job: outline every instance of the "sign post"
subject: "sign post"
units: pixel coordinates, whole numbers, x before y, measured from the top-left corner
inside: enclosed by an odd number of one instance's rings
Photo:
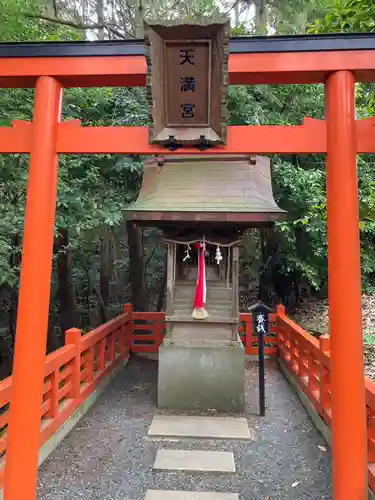
[[[259,302],[250,307],[249,312],[252,312],[252,320],[253,332],[257,334],[258,338],[258,349],[259,371],[259,400],[260,416],[265,416],[265,364],[264,341],[264,337],[268,335],[269,331],[269,313],[273,311],[267,306],[261,302]]]
[[[154,144],[161,144],[172,150],[185,146],[194,146],[202,150],[217,144],[226,144],[228,67],[228,45],[230,30],[229,20],[225,18],[210,23],[195,21],[146,21],[145,26],[145,43],[147,67],[147,92],[149,103],[149,143]]]

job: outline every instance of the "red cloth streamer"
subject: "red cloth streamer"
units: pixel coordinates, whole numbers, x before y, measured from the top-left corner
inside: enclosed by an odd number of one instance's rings
[[[206,283],[205,260],[205,243],[198,243],[196,246],[198,250],[198,265],[197,280],[195,297],[194,306],[195,309],[200,309],[205,308],[206,298]]]

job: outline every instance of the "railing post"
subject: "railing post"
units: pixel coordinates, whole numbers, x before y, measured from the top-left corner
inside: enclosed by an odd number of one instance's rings
[[[130,350],[132,339],[132,326],[133,322],[132,317],[132,304],[125,304],[124,307],[124,313],[128,314],[128,319],[124,326],[124,333],[122,341],[123,349],[123,353],[124,359],[127,357]]]
[[[323,334],[319,337],[319,341],[320,349],[324,352],[329,352],[330,350],[330,335],[328,334]]]
[[[278,304],[276,308],[276,310],[277,316],[284,317],[286,316],[286,310],[284,305],[280,304]]]
[[[97,360],[97,365],[96,367],[98,372],[102,372],[105,370],[106,362],[106,338],[103,338],[98,342],[99,352]]]
[[[87,364],[86,368],[87,372],[86,382],[90,383],[93,381],[94,377],[94,346],[90,346],[88,350],[86,362]]]
[[[59,374],[58,370],[55,369],[50,375],[51,387],[50,408],[44,417],[49,418],[55,418],[58,416],[59,412],[59,403],[58,399],[59,383]]]
[[[125,304],[124,307],[124,313],[129,315],[129,319],[131,319],[132,315],[132,304]]]
[[[276,322],[275,320],[276,326],[276,337],[277,341],[276,346],[279,358],[280,356],[280,352],[281,352],[285,355],[284,346],[285,348],[285,338],[284,341],[284,345],[281,345],[282,343],[279,332],[279,323],[278,318],[285,318],[286,316],[286,311],[285,307],[281,304],[277,304],[276,309]]]
[[[249,313],[246,315],[244,315],[245,319],[245,354],[253,354],[252,351],[252,336],[253,332],[252,323],[252,315],[253,314]],[[257,354],[258,348],[258,347],[257,347],[256,352]]]
[[[109,336],[108,356],[109,360],[108,358],[109,363],[113,363],[115,360],[115,332],[112,332]]]
[[[311,350],[309,350],[308,357],[308,368],[309,384],[309,388],[310,392],[312,392],[316,390],[320,390],[320,359],[318,360],[317,361]]]
[[[329,381],[330,377],[329,370],[322,360],[321,357],[319,361],[320,367],[319,379],[320,385],[320,403],[322,415],[328,413],[331,408],[329,393]],[[319,338],[319,346],[322,353],[326,354],[330,354],[330,334],[322,334]]]
[[[77,328],[72,328],[67,330],[65,334],[65,345],[76,345],[76,350],[75,357],[73,360],[72,385],[72,390],[71,394],[73,398],[78,397],[80,393],[81,379],[81,350],[80,346],[81,342],[81,331]]]
[[[162,344],[164,335],[163,334],[163,323],[159,320],[156,319],[152,326],[153,326],[153,331],[155,342],[155,347],[156,345],[159,350],[160,345]]]
[[[281,304],[277,304],[276,307],[276,322],[275,320],[276,328],[276,345],[277,353],[278,357],[283,358],[285,358],[285,338],[283,338],[280,334],[280,322],[277,320],[280,318],[285,318],[286,316],[285,307]]]

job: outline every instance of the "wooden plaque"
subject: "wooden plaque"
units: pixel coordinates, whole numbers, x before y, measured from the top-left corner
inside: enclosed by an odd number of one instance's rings
[[[228,46],[230,27],[230,22],[226,19],[207,24],[196,22],[177,21],[171,22],[158,21],[145,23],[145,35],[147,66],[147,87],[149,103],[149,143],[170,146],[195,145],[200,146],[226,143],[227,112],[228,56]]]

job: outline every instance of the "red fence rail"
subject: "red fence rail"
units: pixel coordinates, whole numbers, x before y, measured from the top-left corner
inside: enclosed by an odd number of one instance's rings
[[[86,334],[82,336],[79,329],[73,328],[66,332],[65,346],[46,356],[45,364],[43,394],[41,404],[41,423],[40,440],[41,446],[50,438],[97,387],[100,382],[107,376],[128,356],[131,337],[131,315],[129,307],[125,305],[125,310],[123,314]],[[2,486],[6,454],[7,433],[12,387],[12,376],[0,382],[0,486]]]
[[[84,335],[75,327],[66,332],[65,346],[46,356],[43,393],[41,404],[41,444],[42,446],[87,398],[104,378],[112,372],[120,362],[128,357],[129,351],[141,353],[157,353],[165,334],[165,314],[161,312],[134,312],[130,305],[125,305],[123,314]],[[304,330],[285,315],[285,309],[279,305],[276,314],[270,314],[270,333],[265,339],[265,352],[269,355],[278,355],[285,366],[297,381],[302,391],[306,394],[318,413],[329,427],[331,422],[330,347],[329,335],[324,335],[317,339]],[[371,488],[375,491],[375,383],[366,378],[366,397],[368,424],[368,443],[369,481]],[[0,487],[2,483],[6,452],[8,419],[12,388],[12,376],[0,382]],[[240,315],[238,329],[239,335],[245,347],[246,354],[255,355],[258,351],[258,342],[252,328],[252,316],[249,312]]]
[[[165,323],[165,312],[132,312],[132,318],[131,351],[139,353],[157,353],[164,337],[166,328]],[[244,345],[246,354],[255,356],[258,352],[258,339],[257,335],[253,333],[251,313],[240,313],[238,329],[239,335]],[[270,330],[269,334],[265,339],[265,355],[277,355],[277,349],[276,320],[276,314],[270,314]]]
[[[295,378],[300,388],[306,395],[326,424],[330,427],[332,416],[331,412],[330,355],[330,342],[329,335],[323,335],[318,339],[313,336],[299,326],[286,316],[284,307],[279,306],[276,321],[276,326],[279,357],[287,369]],[[368,456],[369,484],[372,490],[375,491],[375,383],[366,378],[366,399],[368,430]]]
[[[157,353],[164,337],[166,328],[165,321],[165,312],[132,312],[131,317],[132,321],[131,330],[131,351],[138,353]]]

